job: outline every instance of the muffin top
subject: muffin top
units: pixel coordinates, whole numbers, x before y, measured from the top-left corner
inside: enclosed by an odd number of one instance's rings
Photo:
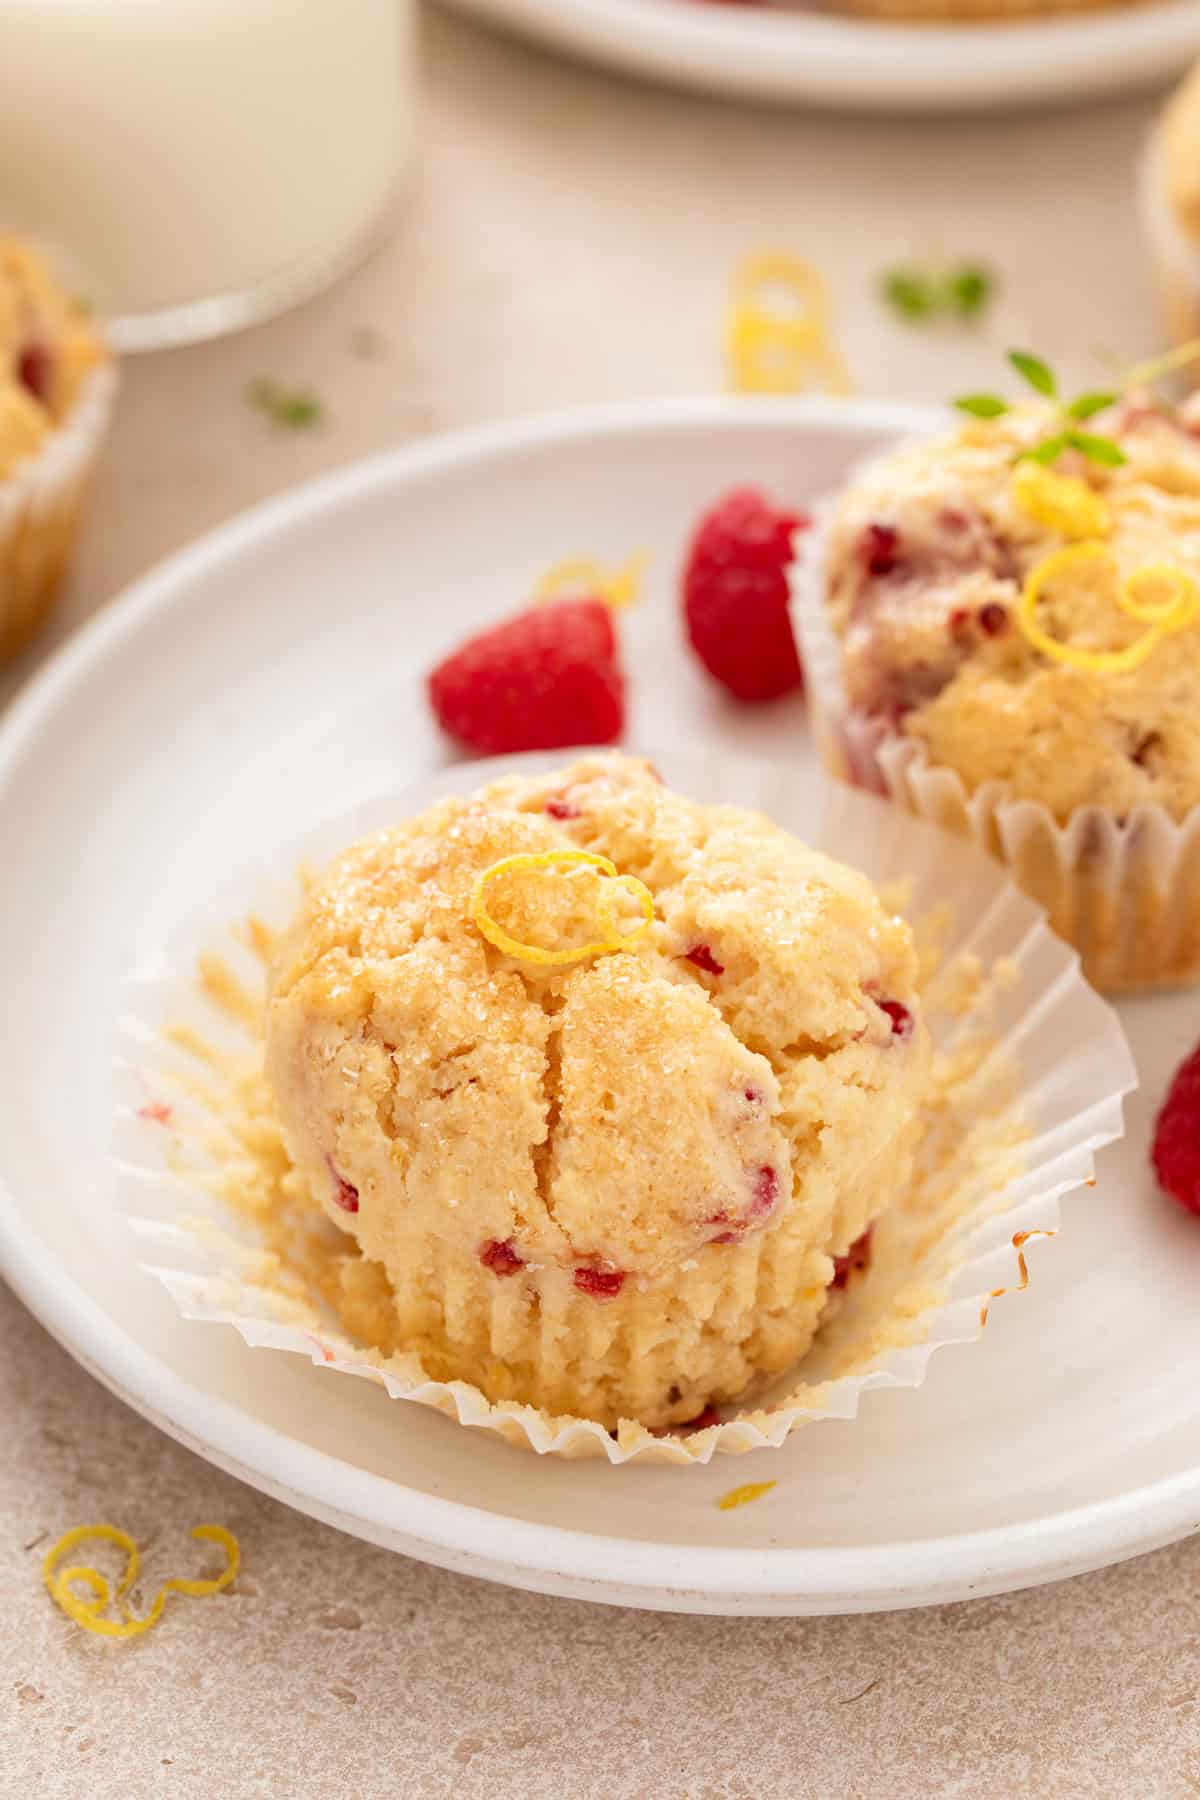
[[[0,481],[9,475],[20,462],[33,455],[70,412],[85,375],[106,356],[105,346],[88,319],[84,306],[59,288],[41,256],[17,239],[0,237]]]
[[[827,596],[853,708],[924,744],[932,763],[955,768],[971,791],[988,781],[1007,782],[1014,797],[1040,801],[1061,821],[1080,805],[1098,804],[1123,816],[1140,804],[1160,804],[1178,819],[1200,800],[1200,621],[1150,640],[1151,624],[1130,616],[1120,600],[1152,608],[1192,592],[1200,574],[1200,400],[1175,408],[1131,395],[1086,426],[1118,444],[1126,460],[1112,467],[1068,449],[1048,468],[1020,455],[1061,428],[1061,414],[1038,402],[883,457],[860,474],[840,501],[831,533]],[[1062,661],[1026,634],[1018,608],[1032,574],[1038,594],[1032,620],[1073,659]],[[1149,653],[1129,667],[1113,667],[1112,656],[1144,641]]]
[[[1200,63],[1169,100],[1162,116],[1157,139],[1160,176],[1165,185],[1165,198],[1174,220],[1187,236],[1200,246]]]
[[[645,762],[599,754],[554,775],[503,779],[469,799],[453,799],[347,850],[313,886],[276,960],[267,1012],[268,1068],[291,1153],[331,1217],[385,1266],[415,1235],[503,1275],[518,1268],[562,1270],[583,1293],[662,1280],[713,1244],[740,1244],[805,1205],[805,1170],[820,1160],[825,1134],[843,1132],[849,1177],[918,1110],[928,1065],[910,928],[887,913],[865,878],[805,847],[758,815],[695,803],[667,790]],[[546,963],[496,947],[480,924],[506,941],[554,955],[593,945],[578,962]],[[812,1205],[814,1249],[831,1249],[831,1200]],[[535,861],[479,879],[507,858],[609,857],[624,882],[593,860]]]

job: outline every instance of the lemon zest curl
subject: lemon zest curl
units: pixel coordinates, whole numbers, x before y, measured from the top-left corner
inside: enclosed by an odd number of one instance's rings
[[[169,1593],[176,1592],[197,1598],[216,1594],[235,1580],[240,1564],[240,1547],[236,1538],[222,1526],[202,1524],[192,1529],[191,1537],[216,1542],[226,1551],[226,1568],[214,1579],[171,1578],[162,1585],[145,1617],[137,1618],[122,1603],[139,1574],[140,1556],[134,1539],[112,1524],[101,1523],[76,1527],[65,1533],[47,1553],[43,1562],[43,1580],[52,1599],[73,1622],[94,1635],[124,1639],[138,1636],[153,1628],[161,1616]],[[95,1538],[115,1544],[126,1552],[126,1568],[113,1594],[105,1577],[89,1565],[73,1565],[60,1569],[59,1561],[82,1542]],[[113,1602],[120,1606],[121,1620],[111,1620],[102,1615]],[[78,1583],[90,1590],[90,1603],[75,1590]]]
[[[572,596],[600,599],[617,611],[633,604],[639,597],[642,580],[649,557],[645,551],[634,554],[618,567],[607,568],[597,560],[584,557],[563,560],[547,570],[535,587],[533,597],[536,602],[552,601]]]
[[[1117,651],[1092,651],[1055,639],[1038,624],[1035,612],[1048,586],[1064,569],[1092,564],[1114,568],[1117,562],[1109,545],[1096,539],[1061,548],[1040,561],[1029,573],[1014,615],[1019,628],[1033,646],[1059,663],[1101,674],[1122,674],[1139,667],[1168,636],[1190,627],[1200,616],[1200,582],[1180,564],[1168,562],[1147,563],[1132,572],[1120,585],[1116,603],[1127,616],[1150,626],[1132,645]],[[1152,597],[1155,589],[1167,589],[1161,598]]]
[[[851,385],[845,363],[831,337],[827,288],[818,271],[806,261],[785,251],[767,250],[748,256],[735,271],[726,331],[726,342],[732,385],[736,391],[756,393],[794,393],[818,383],[833,393],[848,393]],[[773,292],[791,303],[782,307],[771,304]]]
[[[771,1480],[763,1482],[745,1484],[731,1490],[721,1497],[717,1503],[719,1509],[723,1511],[732,1510],[754,1502],[763,1497],[777,1486],[777,1481]]]
[[[563,849],[540,853],[521,853],[502,858],[479,875],[473,885],[469,905],[470,918],[484,937],[497,948],[513,958],[540,966],[564,967],[595,956],[633,949],[654,919],[654,901],[649,889],[637,877],[621,874],[611,859],[588,851]],[[601,891],[595,910],[604,938],[572,949],[554,951],[521,942],[508,934],[486,910],[486,890],[502,874],[559,865],[580,865],[594,868],[611,881]],[[616,887],[633,896],[644,917],[631,933],[622,935],[616,927],[614,911]]]
[[[1011,479],[1013,498],[1024,512],[1037,522],[1059,532],[1072,541],[1107,537],[1112,529],[1111,513],[1101,497],[1084,481],[1076,477],[1059,474],[1034,461],[1027,460],[1017,464]]]

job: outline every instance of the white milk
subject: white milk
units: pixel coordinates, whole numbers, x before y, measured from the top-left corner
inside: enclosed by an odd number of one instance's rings
[[[131,345],[207,335],[248,321],[312,292],[362,248],[386,203],[411,128],[409,45],[412,0],[0,0],[0,229],[27,234],[70,253],[96,306],[124,320],[123,341]]]

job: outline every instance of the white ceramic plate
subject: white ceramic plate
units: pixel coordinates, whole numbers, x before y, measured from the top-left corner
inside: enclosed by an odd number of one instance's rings
[[[649,596],[624,627],[638,694],[629,742],[718,742],[804,762],[811,755],[797,703],[741,711],[725,703],[678,644],[673,561],[696,510],[731,482],[750,479],[799,498],[818,493],[884,440],[936,417],[913,409],[818,402],[695,402],[603,411],[488,431],[372,461],[268,505],[171,560],[73,641],[10,712],[0,734],[0,836],[7,868],[0,956],[0,1254],[8,1279],[57,1338],[107,1385],[194,1450],[302,1509],[374,1541],[461,1570],[563,1594],[679,1610],[786,1613],[876,1609],[999,1591],[1096,1566],[1185,1534],[1200,1520],[1200,1227],[1155,1194],[1146,1168],[1147,1121],[1168,1074],[1200,1026],[1197,997],[1164,998],[1121,1007],[1146,1089],[1129,1107],[1130,1139],[1101,1159],[1098,1189],[1066,1198],[1062,1236],[1034,1249],[1031,1291],[997,1304],[983,1342],[936,1358],[923,1389],[869,1395],[855,1424],[818,1424],[780,1449],[684,1471],[535,1459],[280,1353],[248,1350],[232,1331],[185,1325],[153,1281],[136,1271],[107,1197],[112,1029],[129,970],[195,912],[196,898],[362,796],[402,784],[442,755],[421,695],[421,671],[469,628],[517,604],[545,565],[568,553],[617,558],[642,545],[655,552]],[[713,1504],[732,1484],[766,1477],[780,1484],[767,1500],[730,1514]]]
[[[807,9],[762,10],[751,6],[701,4],[696,0],[448,0],[459,10],[583,57],[693,88],[753,97],[883,110],[945,111],[1038,104],[1074,96],[1096,98],[1167,78],[1200,52],[1200,9],[1195,0],[1160,0],[1127,9],[1032,22],[976,26],[888,25]]]

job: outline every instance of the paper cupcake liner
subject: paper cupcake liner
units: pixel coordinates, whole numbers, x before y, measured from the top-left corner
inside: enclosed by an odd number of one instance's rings
[[[1137,1081],[1116,1015],[1082,982],[1076,957],[1049,931],[1040,912],[979,852],[860,792],[799,782],[788,768],[713,755],[667,752],[654,758],[671,784],[702,799],[754,807],[884,885],[903,883],[906,912],[937,924],[944,945],[923,1000],[943,1077],[912,1191],[877,1227],[872,1259],[800,1365],[704,1430],[659,1436],[630,1421],[613,1434],[595,1422],[488,1399],[466,1382],[434,1379],[413,1354],[386,1360],[352,1340],[303,1283],[282,1278],[276,1254],[243,1207],[231,1212],[221,1193],[252,1193],[263,1172],[262,1133],[231,1125],[230,1093],[261,1078],[253,993],[263,969],[231,923],[252,913],[276,926],[288,920],[298,897],[294,882],[249,874],[221,895],[132,982],[117,1038],[116,1209],[127,1219],[140,1265],[164,1284],[187,1320],[233,1325],[247,1344],[298,1352],[328,1370],[372,1379],[393,1397],[428,1406],[536,1452],[685,1464],[780,1444],[799,1425],[824,1418],[852,1419],[864,1393],[879,1387],[918,1387],[936,1349],[980,1337],[991,1295],[1025,1284],[1024,1241],[1058,1229],[1060,1196],[1092,1179],[1094,1154],[1122,1133],[1122,1098]],[[503,773],[548,770],[567,761],[566,753],[456,768],[332,823],[274,863],[275,871],[316,864],[361,835]],[[216,950],[223,960],[207,962],[207,987],[192,978],[197,952]]]
[[[92,470],[111,417],[118,381],[115,364],[108,360],[88,373],[67,419],[48,438],[40,450],[0,483],[0,661],[16,653],[43,623],[58,596],[73,551]]]
[[[1139,206],[1144,230],[1150,248],[1169,336],[1178,346],[1200,337],[1200,246],[1183,231],[1171,207],[1161,142],[1157,132],[1148,143],[1141,160],[1138,179]],[[1180,371],[1182,378],[1194,385],[1200,377],[1200,364],[1193,364]]]
[[[801,645],[816,741],[825,766],[840,780],[889,799],[910,814],[966,838],[1007,867],[1016,883],[1046,911],[1052,928],[1080,952],[1087,978],[1105,992],[1126,992],[1178,986],[1200,979],[1200,806],[1178,822],[1160,805],[1142,805],[1123,818],[1097,806],[1079,808],[1061,822],[1041,803],[1015,798],[1008,783],[988,782],[971,792],[955,769],[930,763],[925,746],[852,709],[844,688],[840,645],[830,623],[825,596],[832,503],[822,508],[791,574],[793,624]]]

